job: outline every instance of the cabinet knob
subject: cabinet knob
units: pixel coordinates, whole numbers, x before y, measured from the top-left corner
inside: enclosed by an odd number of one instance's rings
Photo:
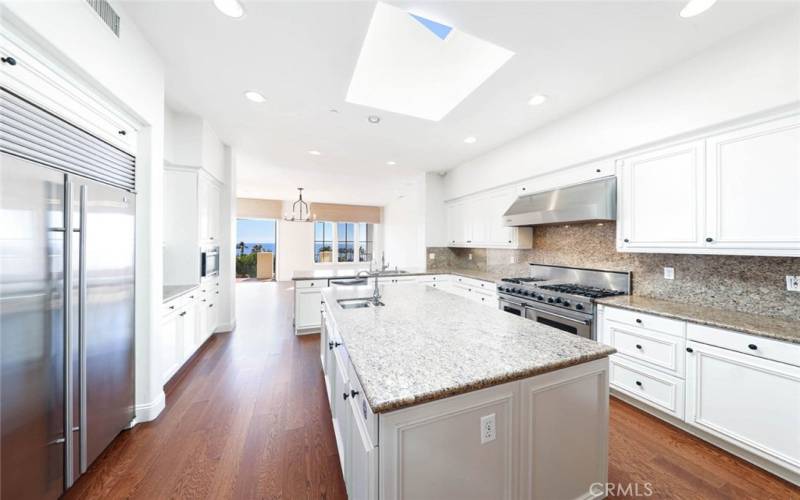
[[[124,130],[119,130],[118,133],[119,135],[124,136],[128,133]]]
[[[346,392],[344,392],[343,395],[343,399],[346,400],[349,398],[349,394]]]
[[[757,345],[753,344],[749,344],[748,347],[749,349],[753,350],[757,350]]]
[[[178,315],[181,317],[182,317],[186,315],[187,313],[188,312],[184,311]]]
[[[0,59],[4,63],[14,66],[18,63],[17,62],[15,58],[11,56],[5,56]]]
[[[334,347],[338,347],[342,345],[342,343],[338,342],[334,342]]]
[[[686,352],[691,353],[693,352],[693,348],[689,347],[687,347],[686,350]]]
[[[642,320],[638,318],[634,321],[638,324],[642,324]]]
[[[175,308],[175,306],[174,305],[170,305],[169,308],[170,309],[174,310]]]
[[[328,344],[329,350],[332,350],[334,346],[334,343],[331,341],[329,341]]]
[[[209,304],[209,308],[213,308],[214,306],[213,302],[212,304]]]
[[[709,237],[708,237],[704,240],[707,242],[712,242],[713,240],[713,238]]]
[[[360,392],[352,389],[350,393],[351,397],[355,398]]]
[[[194,299],[196,297],[194,295],[190,295],[189,297],[190,299]]]
[[[643,385],[641,381],[636,381],[635,384],[640,387],[643,387]]]
[[[640,344],[636,344],[635,347],[640,350],[642,349],[642,346]]]
[[[598,168],[597,170],[596,168],[596,173],[600,173],[601,171],[602,170]]]
[[[629,243],[629,239],[627,238],[626,237],[623,241],[626,243]]]

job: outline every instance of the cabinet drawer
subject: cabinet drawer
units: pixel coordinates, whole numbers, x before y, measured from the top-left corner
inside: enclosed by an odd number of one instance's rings
[[[689,339],[706,344],[736,351],[743,353],[800,367],[800,345],[732,331],[690,323],[687,328],[687,335]]]
[[[162,307],[162,317],[165,317],[169,315],[177,312],[183,309],[191,303],[192,299],[190,299],[188,294],[176,298],[164,303]]]
[[[683,378],[685,374],[685,340],[674,336],[613,322],[604,322],[603,338],[605,342],[615,347],[620,354],[631,358],[649,367],[664,371],[668,374]]]
[[[653,370],[633,362],[627,362],[617,355],[612,355],[610,361],[610,386],[634,398],[653,406],[662,411],[683,420],[684,414],[684,384],[683,380]]]
[[[295,288],[324,288],[328,286],[328,280],[324,279],[318,280],[299,280],[295,281]]]
[[[363,426],[369,437],[372,446],[378,446],[378,420],[375,414],[371,410],[364,394],[363,389],[352,365],[348,362],[351,396],[350,401],[354,414],[357,418],[359,426]]]
[[[418,282],[425,283],[431,283],[435,282],[437,283],[441,282],[445,282],[449,280],[449,275],[422,275],[418,277]]]
[[[605,308],[605,319],[660,332],[680,337],[685,338],[685,322],[624,309],[619,309],[607,306]]]

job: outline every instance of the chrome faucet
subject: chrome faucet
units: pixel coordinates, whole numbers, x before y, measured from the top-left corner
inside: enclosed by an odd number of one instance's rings
[[[367,278],[374,277],[374,286],[372,300],[373,305],[376,306],[381,305],[381,298],[378,278],[388,269],[389,265],[385,261],[385,255],[382,251],[381,260],[381,267],[377,270],[373,271],[373,262],[371,259],[370,264],[369,271],[362,270],[357,273],[357,278]]]

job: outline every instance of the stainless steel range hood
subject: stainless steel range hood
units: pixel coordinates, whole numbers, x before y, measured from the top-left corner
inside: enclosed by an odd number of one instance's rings
[[[574,222],[616,220],[616,177],[612,176],[589,182],[567,186],[562,188],[524,195],[519,197],[504,214],[503,218],[505,226],[526,226]]]

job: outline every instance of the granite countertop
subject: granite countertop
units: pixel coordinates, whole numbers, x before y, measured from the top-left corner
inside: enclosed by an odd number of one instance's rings
[[[337,299],[367,297],[372,295],[372,287],[330,288],[321,291],[341,337],[373,413],[382,413],[544,373],[606,357],[615,352],[613,348],[492,308],[476,305],[472,300],[420,284],[405,284],[398,286],[384,286],[381,291],[384,307],[344,310],[337,303]]]
[[[178,297],[192,290],[199,288],[199,284],[191,284],[187,285],[164,285],[163,287],[162,302],[166,302],[173,299]]]
[[[694,304],[675,302],[633,295],[631,296],[620,296],[598,299],[597,303],[690,322],[794,343],[800,343],[800,320],[796,321],[774,317],[708,307]]]
[[[429,275],[452,274],[487,281],[497,281],[500,277],[489,273],[475,270],[443,269],[431,271],[407,270],[404,272],[395,272],[391,270],[386,271],[381,275],[386,277],[401,276],[418,276]],[[292,277],[292,281],[303,280],[325,279],[340,278],[354,278],[361,269],[349,269],[322,269],[295,271]]]

